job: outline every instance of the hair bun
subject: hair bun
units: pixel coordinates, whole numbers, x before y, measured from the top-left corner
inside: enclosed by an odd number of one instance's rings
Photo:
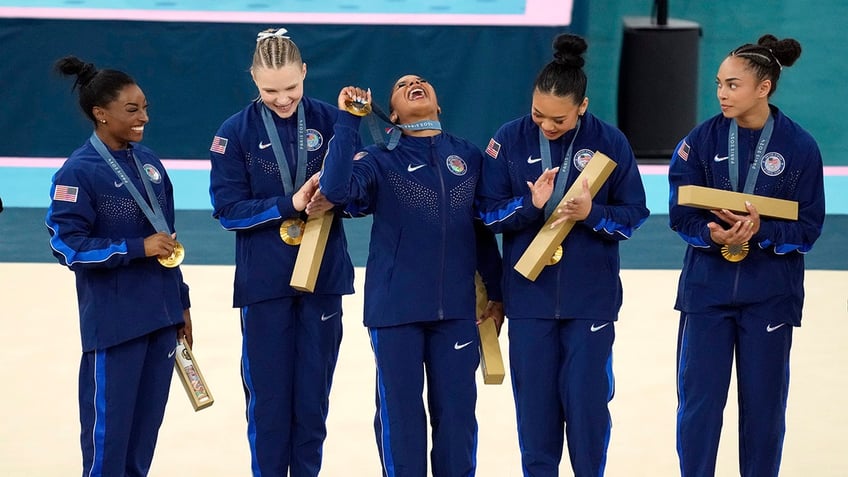
[[[759,38],[757,44],[770,50],[770,51],[782,66],[787,67],[792,66],[801,55],[801,46],[799,42],[792,38],[788,38],[780,40],[773,35],[769,34],[765,34]]]
[[[62,74],[68,76],[73,75],[77,77],[74,83],[74,87],[86,87],[94,78],[98,74],[98,70],[93,63],[84,62],[75,56],[67,56],[58,60],[55,64],[55,69]]]
[[[90,83],[97,74],[98,70],[93,63],[84,63],[78,73],[78,81],[81,86],[85,86]]]
[[[587,50],[587,43],[582,37],[571,34],[559,34],[553,42],[554,56],[555,61],[569,67],[578,68],[582,68],[585,62],[582,56]]]

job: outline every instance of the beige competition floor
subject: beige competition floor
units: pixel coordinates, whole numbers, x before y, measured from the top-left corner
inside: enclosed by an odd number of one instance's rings
[[[76,304],[71,273],[54,264],[0,264],[0,363],[0,476],[71,476],[80,474],[76,386],[79,345]],[[612,403],[613,431],[608,455],[607,476],[677,476],[674,432],[675,412],[674,362],[677,316],[672,307],[677,271],[624,271],[625,300],[615,346],[616,395]],[[213,406],[195,414],[176,377],[150,476],[211,477],[249,476],[242,392],[238,370],[240,342],[237,314],[230,306],[232,268],[225,266],[186,266],[184,272],[192,290],[196,358],[216,400]],[[848,272],[812,271],[807,274],[807,304],[803,327],[796,330],[791,368],[792,376],[782,476],[826,477],[848,476],[845,430],[848,426],[847,317]],[[346,298],[345,333],[334,384],[322,476],[379,476],[379,466],[372,431],[374,371],[370,348],[361,322],[362,294]],[[512,399],[510,385],[483,385],[480,380],[478,408],[479,429],[478,476],[520,476]],[[724,434],[719,455],[718,476],[737,475],[735,387],[726,410]],[[561,475],[572,475],[565,455]],[[357,290],[362,290],[362,269],[357,270]],[[506,352],[506,336],[500,338]]]

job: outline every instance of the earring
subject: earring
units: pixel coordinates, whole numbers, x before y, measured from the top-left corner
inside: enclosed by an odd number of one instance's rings
[[[106,124],[108,122],[104,119],[100,119],[100,121],[102,124]]]

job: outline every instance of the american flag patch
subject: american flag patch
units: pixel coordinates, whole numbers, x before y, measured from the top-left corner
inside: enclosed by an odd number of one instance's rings
[[[677,153],[680,157],[682,160],[687,161],[688,159],[688,155],[690,150],[690,146],[687,144],[685,140],[683,140],[677,152]]]
[[[229,139],[217,136],[215,135],[209,151],[215,152],[220,154],[224,154],[226,150],[228,140]]]
[[[60,185],[56,185],[53,196],[53,200],[60,201],[73,202],[77,202],[78,192],[78,187],[74,186]]]
[[[492,138],[488,144],[486,149],[486,153],[493,158],[497,159],[501,145]]]

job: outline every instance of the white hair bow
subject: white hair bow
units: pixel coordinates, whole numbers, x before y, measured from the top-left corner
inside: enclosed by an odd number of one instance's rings
[[[288,32],[285,28],[281,28],[273,32],[263,31],[258,33],[257,38],[257,42],[264,40],[264,39],[276,37],[286,39],[290,39],[290,37],[284,35]]]

